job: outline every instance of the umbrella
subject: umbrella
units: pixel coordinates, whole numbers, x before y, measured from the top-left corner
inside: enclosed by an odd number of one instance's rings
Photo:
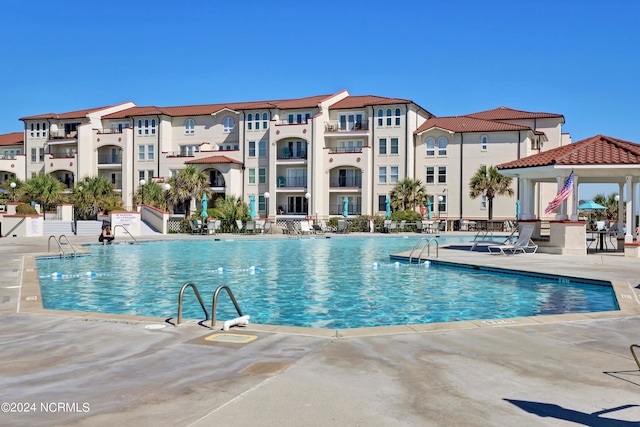
[[[207,212],[208,204],[208,199],[206,193],[204,193],[202,199],[202,208],[201,217],[203,218],[207,218],[208,216]]]
[[[347,216],[348,218],[348,206],[349,202],[348,197],[345,196],[343,199],[343,211],[342,216],[346,218]]]
[[[255,199],[255,195],[250,195],[250,210],[249,214],[250,218],[255,218],[256,216],[256,210]]]
[[[8,191],[3,189],[0,189],[0,193],[8,193]]]
[[[427,219],[431,219],[432,217],[432,204],[430,199],[427,199],[426,205],[427,209]]]
[[[385,202],[385,210],[386,208],[385,216],[386,218],[390,218],[391,214],[390,205],[390,200],[388,196],[387,195]]]
[[[608,209],[604,206],[594,202],[594,201],[590,200],[579,205],[578,208],[580,210],[605,210]]]
[[[520,200],[517,200],[516,203],[516,220],[519,220],[520,214]]]

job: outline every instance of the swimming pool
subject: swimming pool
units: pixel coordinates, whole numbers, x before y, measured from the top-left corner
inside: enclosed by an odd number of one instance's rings
[[[432,263],[429,267],[397,263],[390,260],[390,254],[411,249],[420,237],[352,237],[335,236],[328,238],[225,240],[160,241],[133,245],[89,246],[91,256],[61,259],[38,259],[37,266],[44,308],[151,316],[167,318],[176,316],[178,293],[184,282],[194,282],[210,309],[212,293],[220,285],[229,285],[244,314],[250,314],[252,323],[339,329],[361,327],[531,316],[546,314],[594,312],[619,309],[612,287],[550,276],[531,277],[488,271],[479,271]],[[203,313],[192,292],[186,292],[183,316],[187,318],[203,319]],[[238,316],[224,292],[219,299],[217,319],[224,320]],[[468,241],[468,237],[441,237],[440,244]]]

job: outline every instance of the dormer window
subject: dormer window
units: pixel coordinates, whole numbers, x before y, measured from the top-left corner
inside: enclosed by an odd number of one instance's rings
[[[227,133],[232,132],[235,126],[235,122],[233,118],[229,117],[225,117],[223,121],[223,131]]]
[[[193,119],[188,119],[185,121],[184,128],[184,133],[187,134],[194,134],[195,128],[195,123]]]

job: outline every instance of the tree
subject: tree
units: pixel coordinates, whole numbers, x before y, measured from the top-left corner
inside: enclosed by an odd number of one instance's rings
[[[165,205],[165,192],[162,186],[154,181],[150,180],[143,185],[138,187],[137,191],[134,198],[136,203],[142,203],[144,194],[144,203],[155,207],[160,209],[164,209]]]
[[[249,206],[243,201],[241,199],[234,196],[229,196],[225,198],[220,198],[216,200],[214,216],[220,219],[228,230],[237,229],[236,220],[240,220],[249,219]]]
[[[41,173],[30,179],[25,182],[20,190],[20,191],[24,198],[38,202],[42,207],[42,211],[46,212],[47,207],[52,203],[56,203],[62,200],[62,192],[65,186],[61,181],[51,175]]]
[[[191,200],[195,198],[201,197],[205,190],[208,180],[206,174],[192,165],[188,165],[185,169],[180,170],[174,177],[170,178],[169,182],[171,186],[169,197],[170,202],[174,205],[184,203],[186,206],[185,218],[190,217],[190,208]]]
[[[420,180],[414,180],[409,178],[405,178],[397,183],[390,194],[390,204],[394,209],[398,210],[416,209],[416,207],[426,204],[427,192],[425,187]]]
[[[593,199],[594,202],[606,207],[606,211],[602,212],[599,211],[595,213],[598,217],[602,214],[604,214],[607,220],[617,220],[618,216],[618,206],[621,202],[616,200],[617,193],[612,193],[607,196],[603,193],[598,193]]]
[[[471,189],[470,196],[473,199],[483,195],[486,196],[488,207],[488,218],[490,221],[493,217],[493,201],[495,197],[504,195],[513,196],[514,193],[511,184],[512,179],[504,176],[500,174],[495,166],[487,167],[483,165],[477,171],[472,178],[469,185]]]
[[[100,176],[95,177],[85,177],[74,187],[73,194],[73,200],[76,210],[76,214],[79,219],[95,219],[100,211],[110,211],[115,209],[122,208],[122,199],[114,190],[114,186],[107,178]]]

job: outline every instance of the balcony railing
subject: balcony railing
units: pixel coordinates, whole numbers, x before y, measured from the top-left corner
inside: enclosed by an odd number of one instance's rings
[[[347,211],[349,215],[361,215],[362,211],[361,204],[357,203],[349,203]],[[343,215],[343,208],[344,208],[342,203],[338,204],[331,204],[329,208],[329,215]]]
[[[307,159],[307,154],[306,150],[301,150],[291,149],[287,147],[279,148],[277,154],[277,159],[282,160],[282,159],[286,160],[299,159]]]
[[[363,131],[367,131],[369,127],[367,122],[352,122],[330,121],[326,121],[325,124],[325,131],[330,132],[346,132]]]
[[[64,130],[53,130],[49,132],[49,140],[71,139],[76,139],[77,137],[77,131],[71,131],[67,133],[66,134]]]
[[[362,153],[362,147],[355,146],[353,147],[329,147],[329,153],[333,154],[336,153]]]
[[[99,154],[98,157],[98,164],[102,165],[107,164],[121,164],[122,162],[122,155],[120,154],[116,155],[110,154],[105,154],[103,155]]]
[[[307,177],[287,177],[279,176],[277,182],[277,187],[307,187]]]
[[[362,184],[362,177],[330,177],[330,187],[354,187],[361,188]]]
[[[58,151],[48,153],[50,157],[51,158],[56,159],[56,158],[60,159],[69,158],[74,158],[76,154],[76,152],[66,152],[62,151],[58,152]]]

